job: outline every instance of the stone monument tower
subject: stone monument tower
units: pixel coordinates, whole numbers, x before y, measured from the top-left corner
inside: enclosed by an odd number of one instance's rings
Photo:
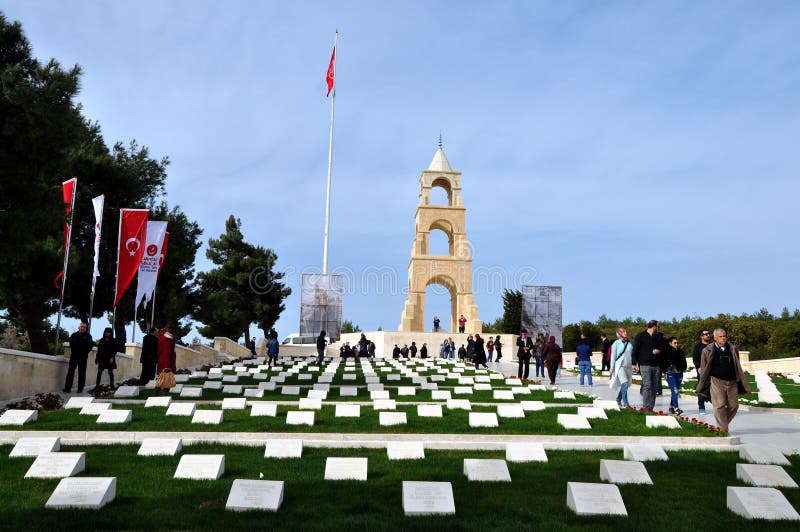
[[[400,332],[421,332],[433,325],[424,323],[426,286],[433,284],[443,285],[451,295],[451,322],[448,326],[445,316],[441,316],[442,326],[456,332],[458,317],[463,314],[467,320],[465,331],[469,333],[482,332],[482,325],[472,291],[472,261],[469,242],[466,235],[465,220],[466,209],[463,205],[460,178],[462,173],[453,171],[443,151],[440,137],[438,148],[428,168],[421,173],[419,180],[420,185],[419,202],[415,217],[415,237],[408,269],[408,295],[399,326]],[[432,230],[441,230],[447,235],[449,243],[449,255],[429,255],[429,239]],[[446,192],[448,205],[430,205],[432,187],[440,187]]]

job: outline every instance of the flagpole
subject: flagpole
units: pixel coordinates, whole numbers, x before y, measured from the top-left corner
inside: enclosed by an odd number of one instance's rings
[[[151,299],[152,308],[151,315],[151,322],[150,327],[154,327],[155,306],[156,294],[156,287],[154,287]]]
[[[134,314],[132,330],[132,335],[131,342],[135,344],[135,340],[136,322],[137,318],[138,302],[135,301],[134,306]]]
[[[118,286],[119,264],[119,246],[121,238],[121,227],[122,223],[123,209],[120,209],[119,226],[118,230],[117,251],[116,269],[115,278],[115,286],[114,301],[116,302],[117,298]],[[115,331],[116,315],[116,304],[115,302],[112,312],[112,331]]]
[[[336,69],[336,60],[338,59],[334,54],[333,68],[333,93],[331,103],[330,135],[329,140],[328,168],[327,177],[326,208],[325,214],[324,237],[323,264],[322,275],[327,274],[328,266],[329,230],[330,220],[330,207],[331,187],[332,165],[332,157],[334,124],[335,99],[336,91],[336,79],[335,75]],[[334,53],[336,54],[338,46],[338,29],[335,36]]]
[[[54,355],[58,355],[60,324],[62,316],[64,293],[67,277],[67,272],[70,248],[71,246],[71,238],[74,215],[75,199],[77,187],[77,179],[73,186],[73,188],[70,209],[70,218],[65,256],[64,255],[62,284],[61,286],[59,307],[57,321],[55,331],[55,346]]]

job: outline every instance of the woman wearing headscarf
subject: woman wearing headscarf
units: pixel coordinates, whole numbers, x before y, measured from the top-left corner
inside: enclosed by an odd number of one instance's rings
[[[477,371],[482,364],[486,368],[488,368],[487,363],[487,358],[486,353],[484,347],[484,341],[480,334],[476,333],[474,340],[474,353],[473,358],[474,366]]]
[[[555,384],[556,373],[562,362],[562,348],[556,344],[555,336],[550,336],[549,339],[542,352],[545,362],[545,366],[547,369],[551,385]]]
[[[102,336],[98,343],[95,361],[98,367],[96,382],[96,387],[100,386],[102,374],[104,370],[108,371],[110,382],[110,386],[114,388],[114,377],[113,370],[117,367],[115,359],[117,351],[117,343],[113,335],[113,331],[111,327],[105,328]]]
[[[158,373],[165,369],[170,369],[174,374],[176,370],[176,352],[175,348],[176,344],[171,324],[167,324],[162,330],[158,340],[158,365],[157,369]]]
[[[630,406],[627,393],[632,381],[632,355],[633,347],[628,338],[628,334],[625,328],[621,327],[617,329],[617,339],[610,348],[610,358],[611,374],[609,384],[612,391],[619,390],[616,400],[618,405],[624,407]]]

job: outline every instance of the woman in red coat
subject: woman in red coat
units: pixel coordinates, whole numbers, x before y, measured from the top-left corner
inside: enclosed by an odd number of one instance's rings
[[[176,370],[176,354],[175,347],[176,343],[174,338],[172,326],[168,323],[162,330],[158,340],[158,359],[157,372],[160,373],[163,369],[168,368],[174,373]]]

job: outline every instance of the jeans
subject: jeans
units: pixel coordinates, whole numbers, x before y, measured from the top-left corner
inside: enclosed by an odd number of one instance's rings
[[[629,406],[628,395],[628,383],[624,381],[621,385],[620,390],[618,394],[616,399],[617,403],[624,407]]]
[[[580,385],[584,385],[584,375],[588,375],[588,383],[590,386],[593,385],[592,378],[592,364],[590,360],[580,360],[578,365],[580,372]]]
[[[101,382],[102,373],[107,370],[102,369],[98,369],[96,381],[96,387],[99,387]],[[110,382],[110,386],[113,387],[114,385],[114,378],[113,369],[109,368],[107,369],[109,376]]]
[[[439,325],[434,325],[434,332],[439,332],[439,327],[440,329]]]
[[[543,357],[535,357],[535,373],[537,377],[541,375],[542,378],[546,377],[545,376],[545,372],[544,361]]]
[[[640,365],[640,372],[642,380],[641,389],[643,400],[643,408],[653,410],[654,406],[657,389],[660,385],[659,379],[660,371],[659,366]]]
[[[678,398],[680,390],[683,377],[682,373],[667,372],[666,377],[670,388],[671,394],[670,406],[674,408],[678,408]]]

